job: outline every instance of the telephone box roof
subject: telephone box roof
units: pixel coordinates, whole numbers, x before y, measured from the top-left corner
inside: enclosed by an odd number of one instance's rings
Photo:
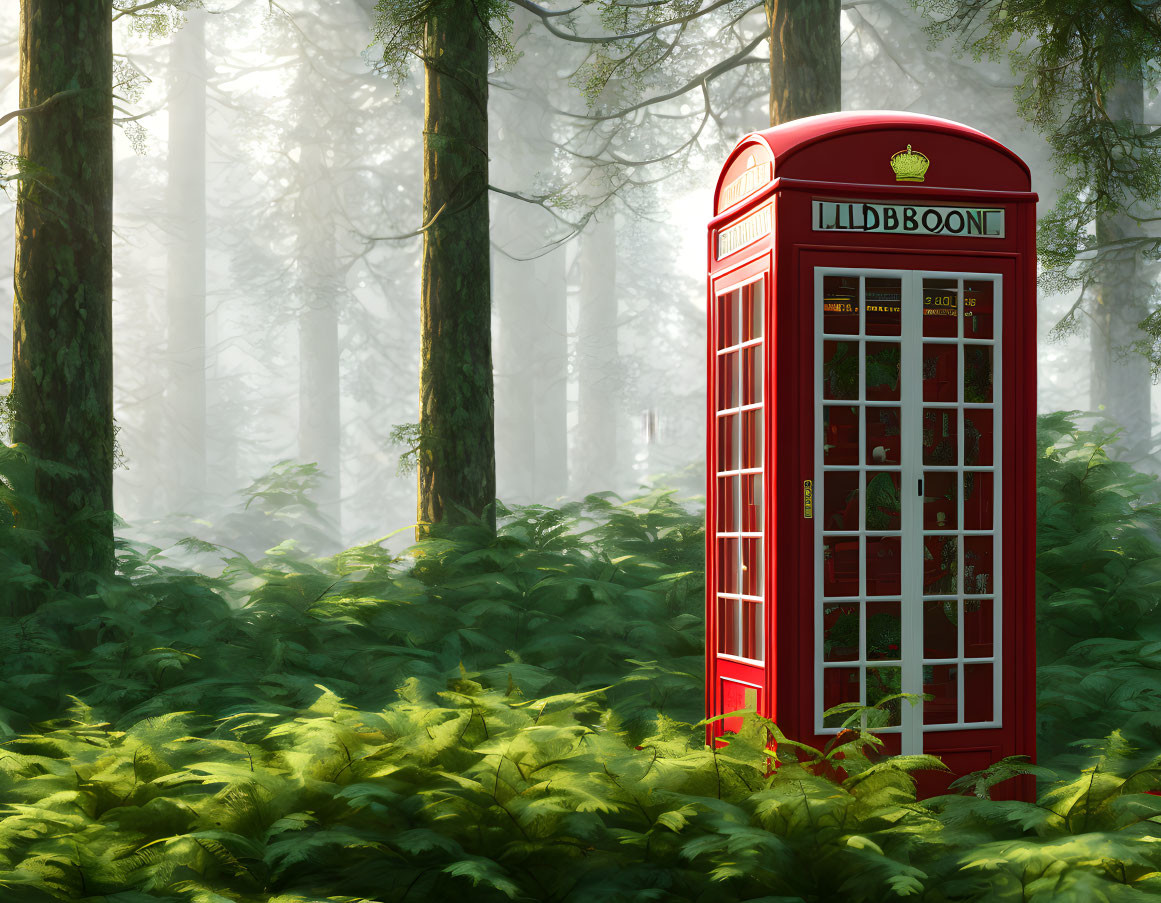
[[[892,184],[896,181],[887,163],[891,154],[910,145],[931,159],[931,170],[925,182],[931,187],[1030,191],[1031,175],[1027,164],[1011,150],[979,130],[948,119],[901,111],[857,111],[832,113],[807,117],[746,135],[737,143],[720,175],[718,189],[737,172],[733,165],[744,166],[743,154],[750,158],[759,147],[758,160],[767,155],[773,164],[773,178],[868,184]]]

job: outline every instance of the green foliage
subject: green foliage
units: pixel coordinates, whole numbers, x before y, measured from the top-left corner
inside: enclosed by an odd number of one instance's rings
[[[882,724],[913,701],[884,679],[873,707],[839,706],[826,716],[848,727],[820,750],[798,742],[750,712],[716,749],[702,744],[702,520],[661,491],[625,502],[603,493],[561,508],[500,506],[498,532],[471,525],[443,531],[395,556],[374,542],[319,560],[281,543],[256,560],[218,545],[226,566],[217,578],[177,570],[153,548],[121,544],[119,577],[98,582],[88,596],[64,594],[18,568],[20,542],[35,544],[32,463],[19,448],[0,454],[7,546],[0,546],[0,573],[6,593],[36,592],[33,614],[0,617],[5,693],[0,703],[0,897],[7,903],[58,901],[295,903],[428,900],[829,901],[1147,900],[1161,892],[1156,820],[1161,817],[1161,758],[1152,728],[1161,651],[1151,598],[1161,543],[1157,482],[1107,457],[1107,434],[1078,430],[1067,413],[1040,421],[1041,748],[1060,771],[1012,759],[960,780],[946,797],[917,801],[913,775],[942,765],[929,756],[884,756],[881,742],[859,723]],[[308,508],[311,473],[287,465],[250,487],[250,511],[285,527],[285,511]],[[1036,775],[1044,785],[1036,803],[992,799],[1018,774]],[[872,646],[897,644],[897,628],[867,624]]]

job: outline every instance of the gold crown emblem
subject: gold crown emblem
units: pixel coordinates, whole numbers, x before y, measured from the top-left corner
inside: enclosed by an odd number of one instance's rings
[[[924,181],[924,175],[930,165],[930,161],[924,154],[912,151],[912,146],[908,144],[906,150],[896,152],[890,159],[890,165],[896,176],[896,181],[903,181],[920,182]]]

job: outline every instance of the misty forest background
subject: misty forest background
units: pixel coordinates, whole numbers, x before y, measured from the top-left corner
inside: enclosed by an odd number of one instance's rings
[[[14,302],[0,333],[12,345],[0,465],[0,900],[9,901],[308,903],[422,900],[659,901],[1146,901],[1161,895],[1161,417],[1153,381],[1161,360],[1161,100],[1161,2],[1069,0],[591,0],[205,0],[6,0],[0,4],[0,235],[0,281]],[[858,712],[825,749],[806,748],[751,712],[722,747],[703,743],[705,226],[718,167],[743,133],[810,114],[887,107],[960,119],[1015,149],[1031,166],[1040,200],[1037,764],[1011,759],[920,801],[911,775],[943,767],[929,756],[883,756],[870,725],[890,699]],[[1014,777],[1038,796],[1011,800]]]

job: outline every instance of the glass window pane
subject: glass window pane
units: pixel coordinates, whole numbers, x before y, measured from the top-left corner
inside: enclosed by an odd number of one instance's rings
[[[897,667],[880,667],[867,668],[866,688],[868,705],[876,705],[882,700],[901,693],[901,669]],[[901,699],[894,699],[882,704],[878,712],[868,713],[868,727],[880,727],[897,726],[901,724]]]
[[[741,540],[743,553],[742,566],[742,595],[763,596],[763,542],[761,538],[746,538]]]
[[[989,409],[965,409],[964,414],[964,446],[965,464],[972,466],[992,466],[994,462],[993,441],[993,411]]]
[[[923,593],[928,594],[953,594],[957,592],[958,553],[958,544],[956,536],[928,536],[923,538]]]
[[[958,346],[953,344],[929,344],[923,344],[922,374],[923,380],[923,400],[929,402],[958,402]]]
[[[740,298],[740,291],[735,290],[718,296],[717,325],[719,349],[737,344],[739,340],[738,333],[738,325]]]
[[[958,665],[924,665],[923,670],[924,679],[923,694],[933,697],[924,701],[923,710],[923,723],[927,725],[934,724],[949,724],[956,723],[958,719],[957,683]]]
[[[896,343],[868,342],[866,346],[865,367],[866,398],[870,400],[900,400],[900,345]]]
[[[755,404],[763,401],[763,345],[745,348],[742,352],[742,404]]]
[[[970,658],[992,657],[993,653],[993,643],[994,621],[993,616],[994,604],[992,599],[965,599],[964,604],[964,656]]]
[[[825,465],[853,465],[858,463],[859,430],[856,407],[823,405],[823,433],[824,451],[823,460]]]
[[[828,667],[823,670],[823,683],[824,711],[844,703],[860,703],[860,690],[859,669],[850,667]],[[824,727],[840,727],[852,713],[848,711],[824,717]]]
[[[857,596],[859,591],[860,538],[823,537],[823,594],[830,597],[841,596]]]
[[[741,483],[741,530],[745,532],[760,532],[763,528],[763,482],[761,474],[748,474],[740,477]]]
[[[739,590],[738,574],[739,575],[738,545],[739,541],[734,538],[718,538],[717,543],[718,557],[716,563],[716,575],[717,591],[721,593],[737,594]]]
[[[856,603],[833,603],[824,605],[823,614],[823,661],[857,661],[859,657],[859,619],[860,605]]]
[[[859,529],[858,508],[859,480],[859,472],[829,472],[824,475],[824,530],[854,531]]]
[[[901,278],[879,278],[867,277],[866,282],[866,335],[901,335]]]
[[[964,592],[971,594],[989,594],[993,592],[993,536],[969,536],[964,539]]]
[[[874,465],[896,465],[900,464],[901,434],[901,409],[897,407],[866,407],[866,463]]]
[[[868,596],[892,596],[899,595],[901,591],[900,572],[900,539],[896,537],[867,537],[866,579]]]
[[[717,497],[716,501],[717,515],[717,532],[737,532],[740,525],[740,512],[738,501],[739,476],[717,477]]]
[[[964,668],[964,721],[969,723],[991,721],[993,717],[993,666],[989,664],[966,664]]]
[[[717,393],[717,407],[718,411],[733,408],[739,405],[739,376],[738,367],[739,355],[736,351],[718,356]]]
[[[969,471],[964,473],[964,528],[968,530],[990,530],[994,528],[993,517],[994,493],[994,476],[992,472],[975,472]]]
[[[993,347],[989,345],[964,345],[964,401],[968,403],[990,403],[993,398],[993,378],[992,357]]]
[[[717,601],[718,615],[718,652],[731,655],[741,655],[741,603],[738,599],[722,598],[718,597]]]
[[[743,340],[762,338],[763,333],[763,317],[764,299],[763,282],[760,280],[743,287]]]
[[[956,409],[932,408],[924,408],[922,436],[923,448],[923,465],[952,466],[958,464],[958,444],[957,427],[958,413]]]
[[[743,445],[742,464],[743,468],[754,468],[763,466],[763,409],[756,409],[743,412]]]
[[[895,600],[867,602],[866,655],[867,660],[898,660],[902,658],[901,639],[900,601]]]
[[[923,658],[928,659],[941,659],[956,658],[958,654],[957,645],[958,641],[957,626],[957,600],[924,600],[923,605]]]
[[[993,326],[994,302],[994,283],[990,280],[964,280],[964,338],[990,339],[994,337]]]
[[[858,277],[852,276],[825,276],[823,294],[823,332],[829,334],[859,334]]]
[[[867,471],[866,476],[867,481],[866,496],[866,529],[870,531],[892,531],[901,529],[901,493],[900,489],[901,477],[899,472],[881,472]]]
[[[859,378],[858,341],[828,341],[823,342],[823,397],[827,399],[857,399]]]
[[[732,414],[718,417],[718,457],[717,464],[719,471],[736,470],[740,467],[740,437],[738,431],[738,426],[740,422],[740,415]]]
[[[956,337],[958,333],[958,284],[956,279],[923,279],[923,336],[928,337]]]
[[[764,635],[763,602],[742,602],[743,607],[742,648],[741,655],[747,658],[758,660],[764,659]]]
[[[959,474],[953,472],[923,471],[923,527],[927,530],[957,530]]]

